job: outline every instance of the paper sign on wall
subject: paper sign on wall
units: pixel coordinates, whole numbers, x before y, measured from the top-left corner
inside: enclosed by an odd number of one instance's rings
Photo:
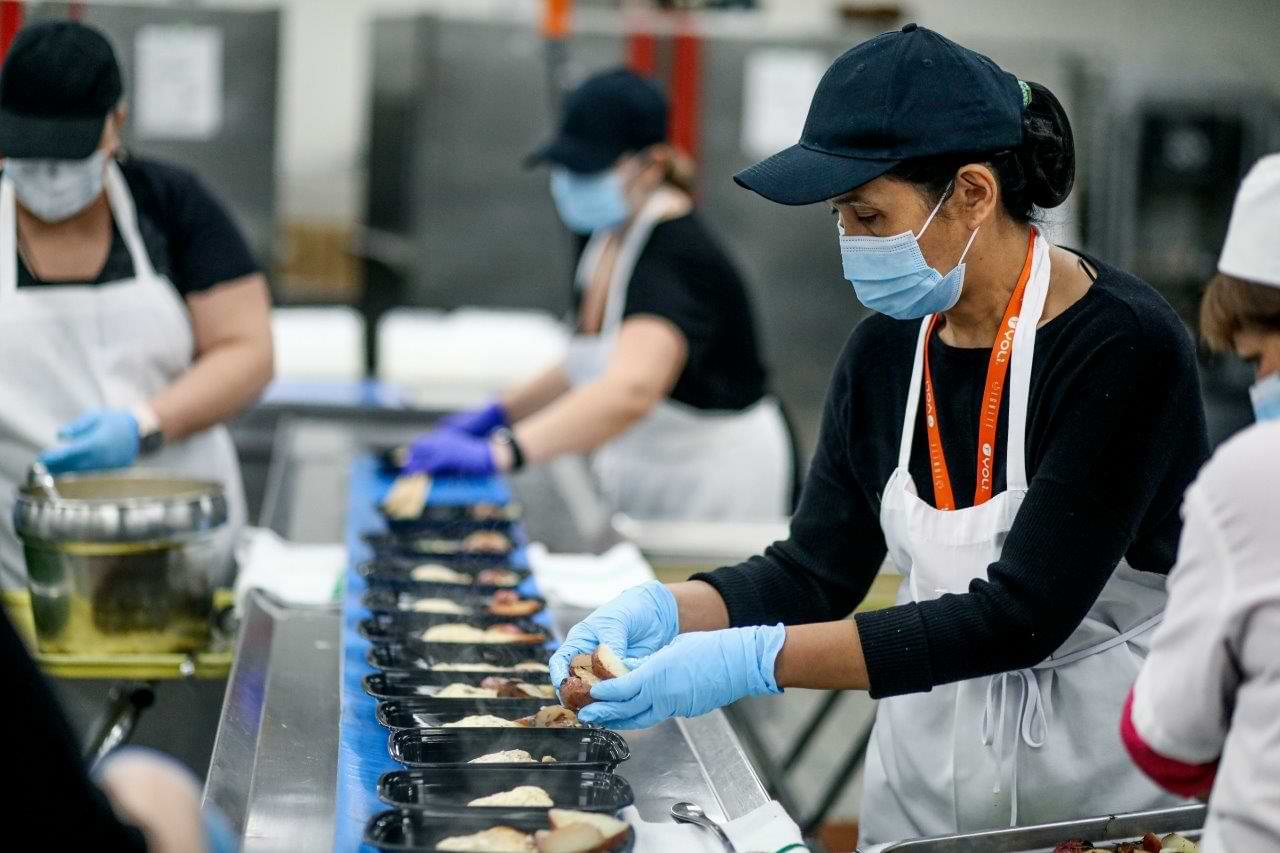
[[[744,151],[755,158],[763,158],[798,142],[812,96],[830,61],[823,53],[811,50],[769,48],[755,51],[746,58],[744,73],[743,119],[741,144]]]
[[[136,59],[135,63],[134,110],[139,135],[143,138],[197,141],[210,139],[219,131],[223,118],[223,34],[220,28],[208,26],[183,26],[149,25],[139,30],[135,43]]]

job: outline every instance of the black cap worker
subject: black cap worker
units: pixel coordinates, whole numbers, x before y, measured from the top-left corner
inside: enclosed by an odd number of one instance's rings
[[[110,44],[98,31],[76,22],[35,23],[18,32],[0,74],[0,317],[0,398],[17,402],[0,410],[0,511],[0,581],[5,586],[25,585],[24,562],[10,521],[14,489],[37,457],[55,474],[141,465],[221,481],[227,490],[232,522],[221,542],[228,558],[235,531],[244,520],[243,491],[235,452],[223,423],[256,398],[272,376],[268,286],[242,237],[221,205],[192,175],[177,167],[123,155],[120,133],[125,119],[121,74]]]
[[[818,447],[788,539],[750,560],[677,584],[637,587],[575,627],[551,663],[553,681],[563,670],[563,658],[607,641],[623,654],[651,654],[633,674],[596,685],[583,721],[626,728],[789,687],[863,689],[881,701],[867,763],[861,828],[868,843],[1158,807],[1176,802],[1128,766],[1115,726],[1161,610],[1180,530],[1178,503],[1208,451],[1192,342],[1172,310],[1149,286],[1116,268],[1051,244],[1035,225],[1037,209],[1059,205],[1071,190],[1075,158],[1069,122],[1054,95],[927,29],[911,25],[863,43],[837,59],[817,87],[800,143],[737,175],[739,184],[783,204],[830,203],[846,277],[874,313],[855,328],[834,371]],[[846,618],[863,599],[886,555],[905,576],[895,607]]]
[[[738,271],[694,211],[687,166],[667,141],[667,103],[654,84],[626,70],[612,70],[589,79],[568,97],[557,137],[531,155],[526,165],[550,164],[552,195],[563,222],[581,238],[581,253],[576,275],[578,302],[576,335],[564,362],[480,410],[455,415],[411,445],[405,472],[484,474],[548,460],[560,454],[591,452],[600,484],[615,509],[636,517],[758,521],[782,518],[789,512],[793,479],[792,444],[777,402],[766,393],[766,377],[746,289]]]

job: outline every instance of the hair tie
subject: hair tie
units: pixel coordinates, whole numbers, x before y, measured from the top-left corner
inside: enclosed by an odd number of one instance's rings
[[[1022,106],[1024,110],[1029,106],[1032,98],[1032,93],[1029,84],[1021,80],[1017,80],[1018,84],[1020,88],[1022,96]]]

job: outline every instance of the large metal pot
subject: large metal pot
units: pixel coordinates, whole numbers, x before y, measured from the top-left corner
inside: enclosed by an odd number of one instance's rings
[[[54,481],[55,495],[34,480],[20,488],[14,512],[15,527],[25,552],[38,645],[46,653],[109,654],[189,652],[205,648],[209,643],[213,593],[211,580],[220,568],[213,535],[227,521],[228,509],[222,484],[144,472],[62,477]]]

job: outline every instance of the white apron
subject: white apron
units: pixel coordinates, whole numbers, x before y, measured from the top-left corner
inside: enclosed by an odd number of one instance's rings
[[[0,366],[0,532],[0,586],[11,589],[26,587],[25,561],[11,520],[17,486],[25,482],[27,471],[41,451],[56,444],[58,427],[95,407],[130,408],[153,397],[190,368],[194,354],[194,335],[186,307],[168,278],[155,273],[142,240],[132,198],[117,164],[108,165],[105,185],[112,216],[130,254],[134,277],[96,285],[47,285],[18,289],[15,196],[11,179],[0,176]],[[230,436],[224,426],[216,426],[138,460],[137,467],[220,481],[226,488],[230,521],[217,540],[223,557],[215,583],[230,585],[232,548],[246,512],[238,461]]]
[[[790,515],[789,499],[793,474],[790,441],[778,402],[768,396],[743,411],[704,411],[668,399],[659,403],[648,416],[595,452],[591,463],[612,509],[642,519],[773,521]],[[660,189],[645,204],[624,236],[612,272],[599,335],[577,335],[571,343],[564,368],[575,386],[590,383],[604,374],[622,321],[628,287],[636,264],[665,206],[667,195]],[[577,271],[578,286],[585,290],[600,259],[609,231],[596,231],[585,248]]]
[[[1180,801],[1157,788],[1130,761],[1120,741],[1118,727],[1123,703],[1149,647],[1148,631],[1159,622],[1166,598],[1163,576],[1135,571],[1122,561],[1081,625],[1052,657],[1033,668],[939,686],[930,692],[882,699],[867,760],[861,818],[862,838],[868,844],[1170,806]],[[1006,467],[1007,489],[979,506],[941,512],[919,498],[908,469],[921,389],[925,340],[930,317],[922,321],[905,414],[898,465],[884,490],[880,519],[891,559],[906,576],[897,602],[933,600],[945,593],[961,594],[996,561],[1028,488],[1024,450],[1030,380],[1036,334],[1050,280],[1049,242],[1037,236],[1032,269],[1014,338],[1011,368]]]

